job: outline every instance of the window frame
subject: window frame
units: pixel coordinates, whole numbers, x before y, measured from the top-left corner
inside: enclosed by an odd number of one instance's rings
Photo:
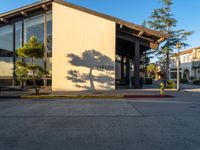
[[[42,11],[36,12],[32,14],[28,15],[30,16],[23,17],[19,19],[15,19],[8,23],[6,23],[2,25],[0,25],[0,28],[2,28],[6,26],[10,25],[14,28],[12,28],[13,32],[12,37],[13,37],[12,39],[13,43],[12,41],[13,47],[12,45],[13,57],[12,55],[13,59],[13,76],[11,76],[11,77],[13,81],[12,87],[13,86],[17,85],[16,84],[16,75],[14,69],[15,71],[16,65],[16,58],[17,60],[16,51],[16,25],[18,22],[22,22],[21,30],[22,38],[21,45],[23,46],[25,42],[25,37],[24,37],[25,35],[24,30],[25,28],[24,23],[26,19],[33,17],[40,16],[40,15],[43,16],[44,22],[44,37],[43,42],[47,41],[47,37],[45,35],[45,30],[47,30],[47,15],[52,14],[52,10],[48,10],[46,11]],[[45,47],[45,52],[46,54],[47,50]],[[52,17],[51,15],[51,19],[52,21]]]

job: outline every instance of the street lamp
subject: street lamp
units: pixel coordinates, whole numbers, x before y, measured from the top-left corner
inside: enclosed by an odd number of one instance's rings
[[[176,43],[176,48],[178,49],[177,60],[177,89],[179,92],[180,88],[180,55],[181,43],[179,42]]]

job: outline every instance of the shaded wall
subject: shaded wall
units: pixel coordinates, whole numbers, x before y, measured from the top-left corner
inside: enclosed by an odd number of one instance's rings
[[[80,11],[70,8],[64,6],[53,2],[53,39],[52,62],[52,91],[70,91],[93,90],[106,90],[115,89],[115,35],[116,27],[115,23]]]

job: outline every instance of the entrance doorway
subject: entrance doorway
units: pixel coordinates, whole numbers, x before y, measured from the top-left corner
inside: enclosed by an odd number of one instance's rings
[[[183,74],[183,78],[189,80],[190,74],[189,70],[187,69],[185,69]]]
[[[116,57],[116,81],[118,88],[130,88],[132,85],[131,80],[133,77],[134,70],[133,61],[129,56],[121,55],[117,54]]]
[[[134,79],[135,71],[134,67],[135,57],[135,46],[134,42],[131,42],[123,39],[117,38],[116,57],[116,88],[119,89],[124,89],[135,88],[135,77]],[[138,73],[141,75],[145,66],[144,56],[145,52],[148,49],[145,47],[140,45],[140,50],[139,54],[140,54],[139,64],[138,64],[140,69],[139,69]]]

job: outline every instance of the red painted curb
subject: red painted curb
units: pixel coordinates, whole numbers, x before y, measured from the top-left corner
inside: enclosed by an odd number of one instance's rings
[[[124,95],[124,98],[171,98],[175,96],[167,95]]]

